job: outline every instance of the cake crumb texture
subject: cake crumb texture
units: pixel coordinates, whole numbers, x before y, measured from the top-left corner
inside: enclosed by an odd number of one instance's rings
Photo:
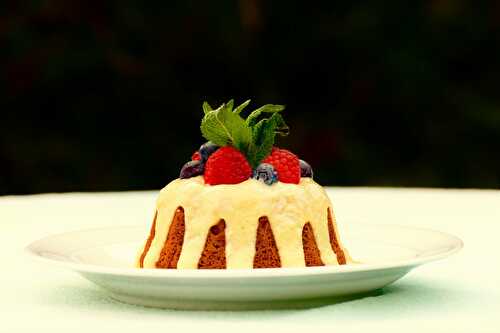
[[[226,261],[225,248],[226,244],[225,235],[225,230],[226,226],[225,222],[222,218],[218,223],[210,228],[204,248],[198,263],[198,269],[226,269]]]
[[[185,224],[184,211],[183,207],[178,207],[175,212],[172,222],[169,229],[167,238],[165,242],[159,258],[156,264],[156,268],[177,268],[177,263],[179,259],[182,249],[184,238],[185,228]]]
[[[281,267],[281,263],[280,258],[274,237],[268,218],[264,216],[259,218],[256,240],[256,248],[253,265],[254,268],[276,268]]]
[[[320,252],[317,246],[311,224],[309,222],[304,225],[302,232],[302,239],[304,255],[305,262],[306,266],[325,266],[321,259]]]

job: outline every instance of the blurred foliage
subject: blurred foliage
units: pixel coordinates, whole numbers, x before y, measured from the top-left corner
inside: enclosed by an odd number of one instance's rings
[[[251,97],[254,105],[266,103],[286,104],[285,116],[291,128],[291,136],[280,141],[280,145],[290,149],[312,164],[318,181],[330,185],[461,187],[499,188],[500,184],[500,107],[499,81],[500,67],[500,5],[486,2],[440,0],[413,2],[390,1],[357,3],[329,1],[312,5],[305,2],[246,0],[236,2],[94,1],[6,1],[0,12],[0,194],[57,191],[124,190],[160,188],[177,175],[181,166],[203,141],[199,132],[202,102],[206,100],[215,105],[232,98],[239,102]]]

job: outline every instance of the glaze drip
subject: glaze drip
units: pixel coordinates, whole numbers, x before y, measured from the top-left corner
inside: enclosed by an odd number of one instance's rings
[[[171,226],[174,214],[179,207],[183,208],[185,227],[181,253],[175,266],[179,269],[198,269],[200,257],[206,246],[208,236],[212,227],[224,219],[225,252],[226,268],[253,268],[256,249],[257,230],[262,217],[266,217],[270,226],[279,255],[281,267],[302,267],[306,265],[303,247],[303,231],[305,224],[309,222],[308,233],[314,234],[314,239],[322,263],[326,265],[337,265],[349,259],[339,240],[335,220],[331,210],[331,203],[323,188],[310,178],[302,178],[299,184],[276,183],[270,186],[253,179],[249,179],[237,185],[205,185],[203,177],[199,176],[194,178],[174,180],[161,190],[156,206],[157,213],[154,228],[154,236],[146,252],[144,245],[140,253],[146,253],[143,259],[143,268],[154,268],[159,260]],[[343,260],[338,260],[336,253],[342,253]],[[141,266],[138,260],[135,265]],[[335,241],[335,247],[330,241]]]

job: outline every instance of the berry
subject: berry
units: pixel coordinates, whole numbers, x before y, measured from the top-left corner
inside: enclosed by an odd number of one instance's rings
[[[263,182],[268,185],[272,185],[274,183],[278,181],[278,177],[277,173],[272,165],[267,163],[261,163],[253,172],[252,178],[253,178],[262,182]]]
[[[204,165],[201,161],[197,160],[193,160],[186,163],[182,168],[180,174],[180,178],[183,179],[189,178],[197,176],[202,175],[204,171]]]
[[[303,160],[299,160],[300,167],[301,177],[306,177],[313,178],[313,172],[312,168],[308,163]]]
[[[273,149],[270,155],[264,159],[263,163],[268,163],[272,165],[277,172],[279,181],[286,183],[291,183],[298,184],[300,181],[300,170],[299,161],[298,157],[289,151],[284,149],[274,148]]]
[[[199,151],[200,156],[202,161],[205,162],[207,161],[211,154],[212,154],[219,149],[219,146],[216,145],[210,141],[207,142],[200,146]]]
[[[204,178],[206,184],[214,185],[221,184],[236,184],[244,181],[250,177],[252,173],[251,167],[243,154],[232,146],[224,146],[215,151],[208,159],[205,166]]]
[[[200,151],[195,151],[192,155],[191,160],[194,161],[201,161],[201,156],[199,152]]]

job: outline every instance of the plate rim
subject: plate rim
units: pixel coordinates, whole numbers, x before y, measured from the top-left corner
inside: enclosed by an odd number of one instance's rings
[[[453,234],[428,228],[390,224],[376,224],[360,222],[354,222],[356,226],[384,227],[422,231],[437,234],[450,240],[450,247],[436,254],[422,256],[410,259],[398,260],[385,263],[371,263],[367,264],[361,263],[346,265],[339,265],[308,267],[286,268],[246,269],[207,270],[187,269],[180,270],[174,269],[131,268],[109,267],[92,264],[74,262],[45,257],[36,250],[41,244],[51,238],[62,237],[85,232],[95,232],[107,230],[126,229],[143,229],[142,225],[133,225],[111,226],[76,230],[58,233],[50,234],[29,243],[23,250],[24,254],[33,260],[82,273],[101,274],[117,276],[169,279],[167,278],[201,279],[250,278],[266,278],[274,276],[285,277],[298,277],[306,275],[345,274],[356,272],[364,272],[393,269],[412,268],[427,263],[443,259],[456,253],[464,247],[464,241]]]

